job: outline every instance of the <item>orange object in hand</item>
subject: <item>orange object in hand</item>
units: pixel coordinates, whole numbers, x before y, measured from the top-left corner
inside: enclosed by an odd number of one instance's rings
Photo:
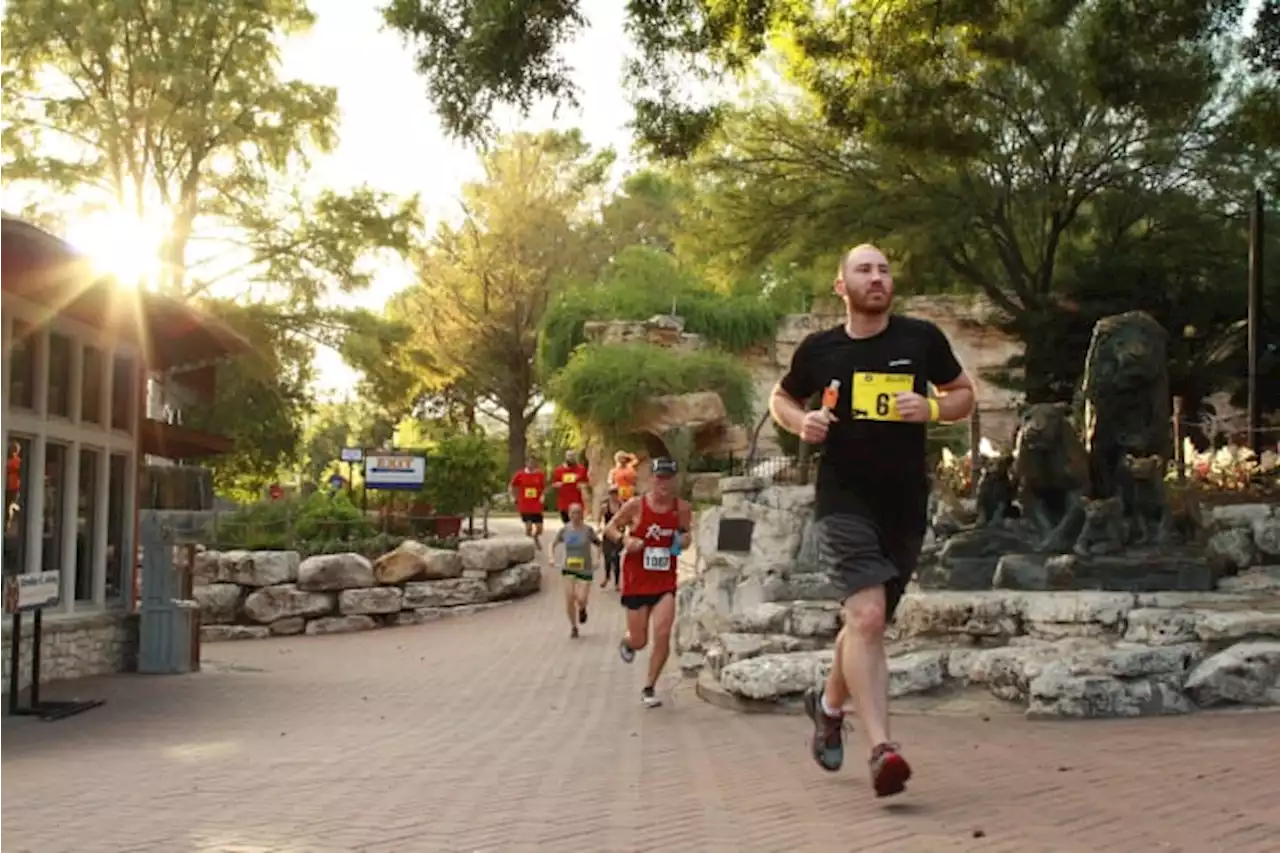
[[[829,410],[834,410],[837,404],[839,388],[841,384],[839,380],[832,379],[828,386],[824,389],[822,397],[822,408]]]

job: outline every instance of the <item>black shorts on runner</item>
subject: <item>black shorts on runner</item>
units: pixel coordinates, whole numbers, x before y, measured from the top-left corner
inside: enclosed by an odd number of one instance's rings
[[[655,594],[640,594],[628,595],[624,594],[620,598],[622,605],[629,610],[637,610],[646,607],[650,607],[654,606],[667,596],[674,596],[675,592],[666,592]]]
[[[594,581],[593,574],[589,573],[574,571],[566,569],[561,569],[561,575],[570,579],[589,583]]]
[[[529,513],[520,515],[522,523],[534,525],[544,525],[544,517],[542,513]]]
[[[891,621],[908,584],[917,567],[923,539],[923,534],[886,531],[869,519],[853,514],[831,514],[816,521],[818,563],[844,600],[861,590],[883,585],[885,589],[886,603],[886,622]]]
[[[569,524],[569,514],[568,510],[560,510],[559,513],[563,524]]]

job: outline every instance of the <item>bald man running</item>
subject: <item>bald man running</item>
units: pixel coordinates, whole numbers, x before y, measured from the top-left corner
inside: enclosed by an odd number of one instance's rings
[[[773,390],[769,407],[776,422],[808,443],[823,446],[817,479],[815,517],[819,562],[843,596],[843,627],[836,639],[832,672],[824,686],[808,692],[804,703],[814,725],[812,757],[824,770],[837,771],[843,764],[842,707],[852,699],[867,744],[872,782],[877,797],[902,793],[912,771],[889,735],[888,704],[889,675],[883,635],[918,561],[925,526],[929,481],[925,460],[927,423],[967,419],[974,405],[974,390],[943,332],[930,321],[892,314],[893,280],[887,259],[875,246],[861,245],[846,253],[833,286],[846,305],[848,317],[843,325],[808,335],[795,350],[789,371]],[[807,412],[804,402],[823,392],[823,408]],[[930,384],[940,393],[937,398],[928,397]]]

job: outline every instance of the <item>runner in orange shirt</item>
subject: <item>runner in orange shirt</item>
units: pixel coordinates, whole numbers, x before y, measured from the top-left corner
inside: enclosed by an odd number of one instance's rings
[[[625,451],[620,450],[614,455],[615,466],[609,473],[609,484],[618,487],[618,497],[623,503],[635,496],[637,478],[636,465],[638,461],[635,456]]]

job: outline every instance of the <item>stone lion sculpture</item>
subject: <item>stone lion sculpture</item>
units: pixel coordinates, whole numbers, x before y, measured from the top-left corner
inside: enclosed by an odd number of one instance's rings
[[[1044,537],[1037,551],[1068,552],[1072,547],[1081,522],[1081,503],[1090,486],[1089,460],[1081,440],[1068,418],[1070,406],[1063,403],[1030,404],[1023,415],[1014,446],[1013,477],[1023,517],[1029,520]]]
[[[1170,402],[1167,356],[1167,332],[1146,312],[1132,311],[1102,318],[1095,326],[1086,358],[1082,392],[1085,404],[1084,436],[1088,454],[1093,497],[1109,497],[1117,492],[1116,476],[1127,453],[1139,458],[1155,455],[1167,460],[1170,455]]]

